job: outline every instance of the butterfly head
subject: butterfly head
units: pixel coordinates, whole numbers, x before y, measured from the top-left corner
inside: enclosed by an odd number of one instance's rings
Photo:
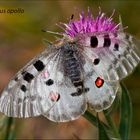
[[[65,45],[67,43],[73,44],[74,43],[78,40],[76,39],[78,38],[69,36],[66,34],[62,35],[65,36],[61,39],[59,39],[54,42],[55,47],[59,47],[58,48]]]

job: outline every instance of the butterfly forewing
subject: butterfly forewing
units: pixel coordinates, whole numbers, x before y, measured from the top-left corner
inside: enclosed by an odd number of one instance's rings
[[[64,71],[64,66],[63,62],[64,56],[61,49],[55,49],[52,51],[51,49],[47,49],[42,53],[36,57],[22,69],[17,73],[13,80],[10,81],[10,82],[3,92],[0,101],[0,111],[9,116],[16,117],[31,117],[41,115],[41,114],[45,116],[49,119],[58,122],[63,122],[76,119],[82,115],[86,109],[86,100],[84,95],[73,97],[72,94],[77,92],[77,88],[73,85],[71,81]]]
[[[79,43],[81,51],[82,49],[82,54],[85,60],[84,69],[84,73],[85,81],[84,86],[89,88],[89,91],[85,94],[87,98],[87,102],[97,111],[101,111],[106,109],[110,107],[116,96],[116,94],[119,88],[119,84],[118,81],[130,74],[134,69],[136,67],[140,60],[140,55],[138,46],[139,44],[133,39],[135,38],[130,35],[124,33],[120,33],[116,34],[106,32],[106,33],[89,34],[81,36],[80,35]]]
[[[54,90],[53,88],[46,85],[47,79],[48,81],[50,77],[54,78],[54,76],[50,74],[55,74],[57,70],[56,71],[56,66],[57,62],[55,57],[56,57],[58,52],[55,49],[52,53],[52,50],[47,49],[42,53],[36,57],[17,73],[15,77],[10,81],[8,85],[4,90],[1,96],[0,101],[0,111],[9,116],[18,117],[28,117],[37,116],[46,111],[50,109],[55,103],[54,101],[53,103],[50,94],[50,92]]]
[[[82,38],[82,41],[80,40],[83,46],[84,51],[83,52],[84,57],[88,58],[93,64],[93,68],[97,71],[100,76],[104,77],[104,79],[109,80],[114,80],[114,81],[123,79],[125,77],[131,73],[140,61],[140,55],[138,45],[131,35],[126,34],[121,32],[119,32],[115,34],[106,32],[106,33],[91,34],[80,37]],[[93,39],[94,36],[94,41]],[[96,42],[95,40],[96,37]]]

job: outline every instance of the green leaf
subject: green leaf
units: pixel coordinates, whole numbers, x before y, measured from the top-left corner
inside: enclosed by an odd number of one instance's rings
[[[6,118],[3,114],[1,117],[0,115],[0,130],[1,132],[4,128],[6,124],[7,118],[7,116]]]
[[[93,114],[88,111],[86,111],[83,116],[91,123],[96,126],[97,126],[97,119]]]
[[[99,116],[97,115],[98,129],[99,136],[99,140],[110,140],[112,138],[109,138],[108,134],[107,136],[107,131],[99,119]]]
[[[97,119],[93,114],[88,111],[86,111],[83,116],[92,124],[97,127],[98,127],[98,124]],[[109,127],[103,122],[99,122],[107,129],[109,129]]]
[[[130,131],[131,131],[132,117],[132,105],[130,97],[128,92],[124,85],[121,83],[122,91],[121,99],[120,112],[120,117],[119,132],[120,134],[122,139],[125,140],[129,139]]]
[[[103,111],[108,124],[110,129],[109,128],[108,135],[112,138],[110,139],[115,139],[120,140],[121,138],[120,137],[120,133],[119,135],[118,129],[115,124],[111,116],[108,112],[108,110],[105,110]]]
[[[5,140],[14,140],[15,138],[15,125],[14,121],[16,121],[11,117],[7,117],[7,121],[6,119],[7,124],[5,138]]]
[[[110,108],[107,109],[106,112],[104,112],[106,116],[108,115],[112,115],[113,113],[117,111],[120,104],[120,95],[119,97],[118,92],[113,103]]]

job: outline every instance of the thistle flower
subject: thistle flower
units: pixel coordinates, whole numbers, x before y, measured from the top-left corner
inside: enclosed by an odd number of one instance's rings
[[[74,20],[76,21],[69,20],[71,21],[67,24],[64,23],[65,29],[64,29],[66,34],[72,37],[75,37],[77,34],[82,33],[88,33],[99,32],[108,31],[115,32],[119,29],[119,25],[121,24],[117,24],[113,22],[113,18],[112,18],[114,14],[114,10],[111,16],[110,17],[106,17],[104,12],[103,14],[100,10],[98,15],[95,19],[93,16],[90,11],[90,9],[88,9],[88,12],[86,17],[83,10],[82,13],[78,16],[80,16],[80,19],[78,20]]]

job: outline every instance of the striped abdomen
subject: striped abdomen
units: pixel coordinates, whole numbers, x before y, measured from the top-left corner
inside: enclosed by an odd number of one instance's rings
[[[71,49],[72,50],[68,49],[64,51],[64,59],[65,57],[64,62],[64,69],[66,74],[70,79],[73,84],[77,89],[77,93],[74,94],[81,95],[83,91],[83,82],[81,78],[81,75],[80,66],[77,59],[76,58],[74,54],[74,51]]]

